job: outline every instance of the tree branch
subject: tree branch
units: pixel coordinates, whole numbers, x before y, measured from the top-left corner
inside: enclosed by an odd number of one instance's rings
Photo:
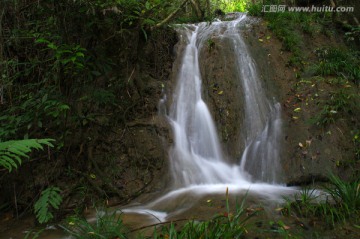
[[[170,14],[165,19],[159,23],[151,27],[151,30],[153,30],[160,27],[164,25],[173,19],[176,15],[185,5],[188,1],[189,0],[184,0],[178,8]]]

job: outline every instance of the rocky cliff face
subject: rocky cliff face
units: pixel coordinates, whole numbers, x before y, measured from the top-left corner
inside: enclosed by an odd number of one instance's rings
[[[302,84],[296,76],[300,74],[299,70],[294,67],[289,66],[290,53],[282,50],[281,42],[267,29],[264,23],[259,21],[245,24],[242,33],[255,61],[263,87],[267,93],[268,98],[273,98],[281,103],[284,133],[281,142],[281,156],[283,172],[283,182],[292,185],[306,184],[311,182],[324,180],[329,171],[350,175],[353,169],[341,165],[353,156],[351,137],[346,137],[345,132],[350,131],[351,120],[344,120],[337,124],[331,126],[326,130],[308,122],[320,111],[315,102],[309,99],[316,94],[315,89],[322,88],[323,91],[327,89],[325,84],[314,81],[315,87],[311,84]],[[242,123],[244,116],[244,97],[239,83],[237,74],[234,70],[236,60],[230,43],[230,39],[220,40],[221,36],[213,34],[207,37],[199,51],[199,55],[203,84],[203,97],[208,104],[217,125],[218,133],[225,153],[230,162],[239,162],[244,149],[244,141],[241,134],[243,127]],[[324,36],[317,41],[310,41],[304,43],[303,54],[309,58],[314,57],[313,49],[329,43],[329,39]],[[330,39],[330,44],[342,44],[336,38]],[[184,44],[178,44],[177,51],[179,55]],[[174,68],[179,68],[179,62],[174,62]],[[294,113],[295,108],[301,108],[300,112]]]
[[[241,135],[241,122],[243,122],[244,117],[243,113],[244,105],[241,87],[236,70],[236,58],[233,53],[234,49],[231,43],[231,39],[221,39],[221,36],[213,34],[209,36],[200,51],[200,67],[203,80],[204,98],[212,111],[214,119],[217,124],[218,132],[219,137],[223,145],[224,150],[229,159],[239,159],[244,149],[245,143]]]

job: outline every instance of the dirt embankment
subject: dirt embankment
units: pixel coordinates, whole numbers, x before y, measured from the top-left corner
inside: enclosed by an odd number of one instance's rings
[[[304,34],[301,49],[305,67],[303,71],[290,64],[291,53],[282,50],[282,44],[267,27],[266,22],[261,22],[252,28],[247,34],[248,43],[251,47],[259,68],[267,77],[263,77],[267,85],[272,84],[271,88],[275,96],[282,106],[284,127],[283,152],[282,163],[287,184],[292,185],[307,184],[317,181],[326,180],[326,176],[331,172],[351,178],[357,165],[348,166],[347,162],[354,158],[354,145],[352,141],[351,130],[354,130],[359,122],[355,120],[359,112],[352,114],[345,114],[333,123],[325,126],[315,124],[313,119],[322,111],[320,102],[330,100],[331,91],[336,90],[338,86],[329,84],[324,80],[318,80],[317,75],[310,70],[316,59],[316,50],[325,47],[345,47],[340,35],[327,36],[320,34],[313,36]],[[358,86],[352,85],[353,90],[358,93]]]

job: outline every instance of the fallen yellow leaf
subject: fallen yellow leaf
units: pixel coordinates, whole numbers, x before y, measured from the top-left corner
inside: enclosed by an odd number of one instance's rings
[[[287,230],[291,228],[289,226],[283,225],[283,229]]]

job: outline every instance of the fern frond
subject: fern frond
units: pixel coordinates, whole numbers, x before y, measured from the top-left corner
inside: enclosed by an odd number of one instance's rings
[[[34,149],[42,150],[44,145],[51,147],[53,147],[52,143],[53,139],[27,139],[25,140],[15,140],[0,142],[0,166],[5,167],[10,173],[14,168],[17,169],[22,163],[22,158],[29,158],[28,154]]]
[[[51,208],[58,209],[62,201],[62,198],[60,194],[61,190],[57,187],[50,187],[42,191],[40,198],[37,201],[34,206],[35,212],[35,214],[40,224],[41,223],[45,223],[49,221],[53,218],[53,215],[51,211]]]

